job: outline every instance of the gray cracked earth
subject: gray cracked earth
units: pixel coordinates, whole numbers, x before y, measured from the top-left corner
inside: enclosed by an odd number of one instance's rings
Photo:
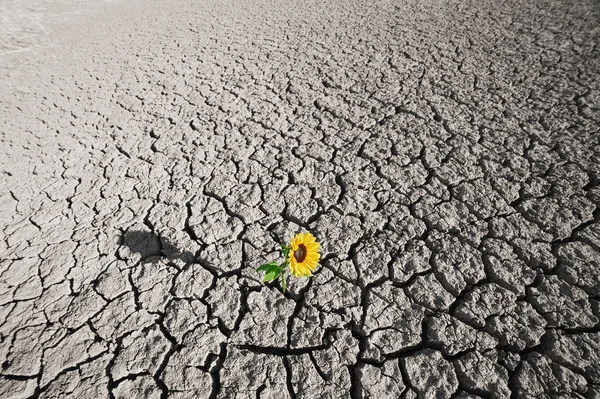
[[[108,1],[93,3],[54,0],[2,1],[1,5],[0,180],[0,398],[497,398],[600,398],[600,4],[595,1],[328,1]],[[293,280],[285,296],[277,283],[261,285],[255,266],[277,257],[276,244],[307,228],[322,242],[322,265],[312,279]]]

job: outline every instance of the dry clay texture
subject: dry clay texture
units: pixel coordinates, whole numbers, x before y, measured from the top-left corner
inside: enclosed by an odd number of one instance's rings
[[[600,397],[600,6],[597,1],[384,1],[132,1],[120,2],[41,2],[22,11],[22,21],[39,21],[20,30],[15,21],[2,48],[0,109],[0,397],[7,398],[596,398]],[[322,263],[312,279],[292,279],[285,295],[276,281],[263,286],[254,268],[279,256],[276,245],[307,229],[322,242]]]

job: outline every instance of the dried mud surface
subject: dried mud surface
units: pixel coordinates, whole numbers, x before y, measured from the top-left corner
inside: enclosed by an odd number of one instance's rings
[[[0,54],[0,332],[0,398],[444,398],[600,398],[600,29],[600,7],[596,1],[338,1],[141,1],[96,3],[40,1],[6,17]],[[307,228],[322,242],[322,265],[313,279],[293,280],[284,296],[278,284],[261,285],[254,267],[277,256],[276,244]]]

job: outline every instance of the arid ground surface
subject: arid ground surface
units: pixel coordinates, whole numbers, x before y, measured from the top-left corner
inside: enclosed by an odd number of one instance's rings
[[[433,1],[316,1],[220,0],[130,1],[0,0],[0,398],[497,398],[600,398],[600,4],[596,1]],[[312,279],[292,279],[284,296],[278,283],[261,284],[254,267],[279,257],[276,245],[308,229],[322,242],[322,263]]]

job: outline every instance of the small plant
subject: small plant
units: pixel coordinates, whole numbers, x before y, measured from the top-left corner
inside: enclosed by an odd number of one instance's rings
[[[291,274],[298,278],[301,277],[310,277],[320,261],[319,246],[321,245],[317,242],[315,237],[309,232],[304,232],[296,235],[291,241],[289,245],[280,244],[284,262],[280,265],[274,261],[259,266],[256,270],[258,272],[264,271],[265,273],[262,282],[267,282],[275,280],[281,276],[282,280],[282,287],[284,294],[286,290],[286,282],[285,273],[289,265]]]

